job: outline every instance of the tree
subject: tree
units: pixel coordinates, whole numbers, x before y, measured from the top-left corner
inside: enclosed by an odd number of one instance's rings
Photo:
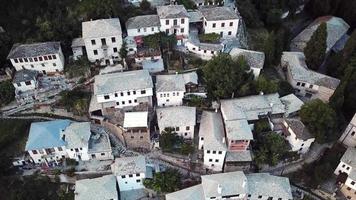
[[[280,9],[272,9],[268,12],[267,16],[266,23],[271,26],[279,26],[281,24],[282,20],[281,18],[282,14],[282,10]]]
[[[140,8],[144,11],[150,10],[151,8],[151,3],[150,2],[146,0],[142,0],[140,3]]]
[[[161,147],[163,151],[169,152],[173,152],[174,150],[175,149],[179,147],[183,142],[182,138],[178,136],[176,132],[175,133],[173,128],[166,128],[161,134],[159,138],[160,147]]]
[[[235,1],[236,3],[236,7],[239,8],[240,13],[242,17],[242,18],[246,24],[247,27],[255,28],[259,28],[263,26],[263,22],[260,19],[260,17],[257,10],[256,11],[255,5],[250,1],[252,0],[238,0],[240,1]]]
[[[322,23],[313,34],[309,41],[308,41],[304,51],[306,59],[306,63],[309,68],[314,70],[318,70],[320,66],[323,62],[324,60],[327,47],[326,41],[327,37],[327,27],[326,23]]]
[[[125,59],[126,58],[128,53],[127,49],[127,45],[125,41],[124,41],[121,48],[120,49],[119,54],[121,58],[121,59]]]
[[[303,105],[299,113],[302,121],[308,128],[310,132],[315,136],[317,143],[323,143],[334,140],[334,139],[338,138],[336,127],[337,126],[336,122],[337,120],[335,111],[327,104],[318,99],[316,99],[308,102]]]
[[[249,68],[245,65],[241,65],[241,61],[236,61],[232,60],[231,56],[227,54],[220,54],[212,58],[203,68],[203,78],[206,85],[208,96],[211,99],[231,98],[234,95],[239,96],[239,89],[250,80],[252,79],[252,74],[246,73]]]
[[[145,187],[152,189],[157,192],[173,192],[179,190],[181,186],[181,174],[175,169],[168,168],[166,171],[162,172],[155,173],[152,180],[148,179],[145,179],[144,183]]]
[[[15,94],[15,89],[11,81],[5,81],[1,83],[0,84],[0,105],[2,106],[7,104],[14,100]]]
[[[276,93],[278,91],[279,87],[278,82],[274,80],[268,79],[263,75],[260,75],[256,81],[255,82],[255,87],[257,92],[262,92],[268,94],[272,93]]]

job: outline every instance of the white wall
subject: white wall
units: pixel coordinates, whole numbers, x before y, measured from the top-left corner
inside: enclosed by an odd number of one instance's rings
[[[26,82],[14,83],[13,84],[15,88],[16,91],[20,91],[23,92],[31,90],[34,90],[36,87],[37,81],[33,80],[29,81],[28,80],[29,85],[26,85]]]
[[[43,156],[47,156],[52,158],[48,158],[47,161],[51,161],[58,160],[62,159],[63,155],[65,157],[67,156],[65,146],[61,146],[62,150],[61,152],[58,147],[55,147],[54,149],[55,151],[50,155],[47,154],[45,150],[46,149],[40,149],[36,150],[37,152],[37,154],[34,154],[32,150],[28,152],[30,156],[33,160],[34,162],[38,164],[41,163],[45,163],[45,159],[41,157]]]
[[[159,127],[160,131],[161,134],[163,130],[164,131],[167,128],[174,128],[175,132],[180,136],[181,136],[185,139],[193,139],[194,137],[194,128],[195,126],[183,126],[179,126],[177,130],[177,127]],[[188,129],[190,130],[187,130],[187,127],[188,127],[189,127]]]
[[[342,135],[339,140],[341,142],[345,145],[349,147],[356,147],[356,126],[349,124]]]
[[[128,29],[127,32],[128,36],[145,36],[154,34],[160,32],[160,28],[157,26],[153,27],[145,27],[137,29]]]
[[[117,176],[117,181],[119,186],[119,190],[122,191],[124,191],[138,189],[144,188],[143,182],[145,177],[145,173],[141,172],[143,173],[138,174],[140,175],[138,177],[137,174],[131,174],[132,177],[128,174],[123,177],[121,176]],[[138,181],[140,182],[137,182]]]
[[[99,152],[91,153],[89,154],[90,158],[90,159],[103,160],[110,160],[114,158],[111,151],[107,151],[103,152]]]
[[[135,62],[137,63],[141,63],[145,60],[150,60],[154,59],[152,60],[162,59],[161,55],[157,56],[153,56],[147,57],[135,57]]]
[[[339,165],[337,167],[334,172],[334,174],[339,175],[341,173],[345,173],[349,175],[352,169],[353,168],[349,165],[341,161],[340,161]]]
[[[204,28],[204,32],[205,34],[212,33],[216,33],[220,35],[223,34],[222,37],[225,38],[231,38],[236,37],[237,33],[239,20],[238,19],[230,20],[225,20],[211,21],[207,21],[204,17],[204,25],[203,23]],[[222,27],[222,24],[224,24],[224,27]],[[229,24],[232,23],[232,26]],[[214,26],[215,23],[215,28]]]
[[[95,38],[83,38],[84,40],[86,50],[88,58],[89,61],[94,62],[97,60],[100,60],[102,65],[105,65],[105,59],[109,60],[110,64],[113,64],[114,59],[113,61],[112,57],[117,57],[118,60],[119,56],[119,52],[123,42],[122,41],[122,35],[113,35],[109,37]],[[105,39],[107,48],[102,48],[102,43],[101,39]],[[97,51],[97,55],[93,54],[95,49]],[[115,38],[115,42],[112,42],[112,38]],[[92,40],[94,40],[96,44],[92,44]],[[114,48],[116,48],[116,52],[114,52]]]
[[[345,183],[345,185],[349,187],[354,190],[356,190],[356,180],[353,180],[349,177],[348,177]]]
[[[76,147],[78,148],[74,148],[68,149],[67,147],[66,151],[69,158],[77,160],[77,161],[81,160],[86,161],[90,159],[90,156],[89,156],[87,147]],[[79,158],[80,155],[80,160]]]
[[[251,69],[254,75],[254,78],[257,79],[259,77],[261,70],[260,68],[255,68],[251,67]]]
[[[188,36],[189,34],[189,18],[174,18],[176,19],[160,19],[161,28],[160,26],[161,31],[167,33],[167,28],[168,30],[168,34],[170,35],[174,33],[174,30],[176,30],[176,35],[181,35]],[[178,21],[177,22],[177,25],[174,25],[174,20]],[[183,19],[184,19],[184,23],[182,25],[181,21]],[[167,24],[166,25],[166,20],[168,20],[169,23]],[[182,31],[181,29],[183,29],[183,33]]]
[[[74,60],[78,60],[82,55],[83,57],[83,47],[72,47],[73,57]]]
[[[157,104],[159,107],[170,106],[178,106],[183,104],[183,99],[185,91],[171,91],[169,92],[156,92]]]
[[[226,152],[227,151],[222,151],[210,150],[204,149],[204,163],[205,167],[210,169],[214,171],[222,171],[222,170],[224,163]]]
[[[148,88],[144,89],[145,90],[145,94],[141,94],[142,89],[138,90],[118,91],[117,92],[108,94],[104,95],[97,95],[97,99],[98,103],[111,102],[115,101],[116,103],[115,109],[116,108],[121,108],[129,106],[135,106],[139,104],[139,101],[136,99],[143,97],[151,97],[153,96],[153,92],[152,88]],[[105,96],[107,95],[110,97],[107,99],[105,99]],[[123,96],[121,96],[121,93],[123,93]],[[131,95],[128,95],[128,91],[129,93]],[[124,104],[122,103],[125,102]]]
[[[209,50],[204,50],[199,48],[199,47],[188,41],[188,42],[185,43],[185,45],[188,50],[189,51],[195,54],[199,57],[204,60],[210,60],[214,55],[218,55],[219,51]]]

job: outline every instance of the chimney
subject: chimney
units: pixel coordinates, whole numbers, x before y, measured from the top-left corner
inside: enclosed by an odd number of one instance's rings
[[[259,93],[260,95],[264,95],[263,91],[260,91]]]
[[[222,143],[225,144],[225,137],[222,138]]]
[[[218,189],[217,187],[218,193],[218,194],[222,194],[222,187],[219,183],[218,185]]]
[[[176,70],[175,74],[178,75],[178,72]]]
[[[272,103],[268,104],[271,106],[269,107],[273,107],[274,104]]]

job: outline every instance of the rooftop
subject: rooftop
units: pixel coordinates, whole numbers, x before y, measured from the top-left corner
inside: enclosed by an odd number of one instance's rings
[[[146,70],[135,70],[137,71],[132,71],[117,73],[115,73],[100,75],[95,76],[94,90],[94,94],[96,95],[107,94],[119,91],[136,90],[142,89],[153,88],[153,85],[151,77],[148,71]]]
[[[24,82],[29,81],[36,80],[39,73],[38,71],[30,70],[19,70],[18,72],[17,70],[13,79],[13,82],[16,83]]]
[[[189,21],[190,23],[201,22],[203,21],[203,16],[201,12],[197,11],[190,11],[188,12],[189,16]]]
[[[147,27],[155,27],[160,26],[160,21],[158,15],[140,15],[142,16],[137,16],[129,18],[126,23],[126,29],[135,29]]]
[[[166,200],[204,200],[204,193],[203,189],[202,184],[199,184],[194,186],[186,188],[187,189],[180,190],[172,193],[166,194]]]
[[[304,104],[298,97],[293,94],[289,94],[289,95],[284,96],[280,98],[280,99],[285,106],[286,110],[286,115],[289,116],[289,115],[298,111],[299,111]]]
[[[239,16],[235,13],[233,9],[224,6],[222,7],[218,6],[220,7],[213,7],[201,8],[200,11],[206,20],[209,21],[228,20],[239,19]]]
[[[116,186],[116,177],[112,175],[107,175],[102,177],[90,179],[77,180],[75,184],[75,200],[93,200],[112,199],[117,199],[118,197],[118,192]]]
[[[124,123],[123,127],[126,128],[131,128],[144,127],[148,127],[148,112],[125,112],[124,119]]]
[[[330,51],[333,46],[337,43],[337,41],[341,39],[347,32],[350,27],[342,18],[331,16],[323,16],[316,19],[305,29],[294,38],[291,43],[291,50],[294,51],[302,51],[305,47],[307,42],[309,41],[313,34],[320,25],[321,24],[325,22],[327,25],[327,47],[326,52]]]
[[[37,122],[32,123],[30,128],[29,135],[27,140],[25,149],[26,151],[31,150],[36,150],[48,148],[58,147],[65,146],[66,144],[61,138],[61,132],[63,131],[70,125],[71,121],[69,120],[53,120],[55,121]]]
[[[157,6],[157,11],[159,18],[163,19],[172,18],[187,18],[190,16],[183,5],[167,5],[165,6]],[[186,23],[188,23],[187,21]]]
[[[356,126],[356,112],[350,122],[350,124],[354,124],[352,125]]]
[[[25,58],[34,57],[52,54],[58,54],[60,50],[60,42],[45,42],[41,43],[23,44],[14,44],[8,55],[7,59],[21,58]]]
[[[88,152],[91,153],[101,152],[105,151],[109,151],[113,150],[111,148],[109,136],[108,134],[101,134],[95,133],[97,134],[92,134],[89,141],[89,147]]]
[[[199,133],[199,137],[204,137],[204,149],[211,150],[215,150],[226,151],[227,148],[226,145],[224,134],[224,128],[222,119],[220,113],[205,111],[203,111],[201,119]]]
[[[160,129],[162,129],[170,127],[191,126],[195,126],[196,124],[196,108],[194,107],[180,106],[175,106],[171,107],[167,107],[159,108],[156,109],[158,125]]]
[[[351,166],[352,168],[356,168],[356,148],[352,147],[349,147],[341,158],[341,161]]]
[[[250,127],[247,121],[248,120],[242,119],[244,120],[233,120],[225,121],[225,123],[226,137],[230,140],[253,140],[253,135]]]
[[[225,161],[228,162],[251,162],[252,160],[251,152],[248,150],[244,151],[229,151],[226,153],[226,157]]]
[[[116,36],[121,37],[122,32],[119,18],[112,18],[110,19],[102,19],[83,22],[82,23],[82,35],[83,39],[90,38],[107,37],[112,36]]]
[[[156,78],[156,92],[179,91],[185,91],[185,82],[183,76],[179,74],[173,74],[171,75],[157,75]]]
[[[257,68],[262,69],[264,65],[265,58],[265,54],[262,52],[255,51],[243,49],[237,48],[233,48],[230,52],[231,57],[235,58],[233,59],[240,57],[238,56],[242,56],[244,57],[251,68]]]
[[[163,59],[151,59],[149,60],[143,60],[142,63],[142,68],[145,70],[147,70],[152,73],[160,72],[164,70],[164,68]]]
[[[183,73],[181,74],[183,77],[185,84],[191,83],[194,84],[196,84],[197,86],[198,82],[198,76],[196,72],[194,70],[193,72]]]
[[[307,140],[313,138],[314,138],[309,131],[305,126],[299,119],[295,119],[289,118],[290,119],[285,119],[285,120],[288,125],[293,131],[298,139]]]
[[[111,169],[114,175],[117,176],[133,174],[140,173],[145,173],[146,171],[146,166],[145,157],[143,156],[135,156],[133,157],[126,157],[116,158],[114,163],[111,165]]]
[[[81,47],[85,46],[83,38],[76,38],[72,40],[72,46],[71,44],[72,49],[74,47]]]
[[[73,122],[67,127],[65,129],[62,133],[61,135],[65,135],[66,147],[67,148],[71,149],[72,148],[84,147],[88,147],[90,137],[91,133],[90,128],[90,122]]]
[[[328,88],[335,90],[339,84],[340,80],[308,69],[307,65],[306,65],[304,53],[300,52],[283,52],[283,54],[281,60],[282,65],[287,65],[291,76],[294,80],[299,81],[310,83],[310,84],[322,86]]]

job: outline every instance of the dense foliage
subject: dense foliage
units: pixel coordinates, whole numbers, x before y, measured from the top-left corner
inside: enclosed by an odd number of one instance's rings
[[[64,91],[60,93],[61,98],[60,101],[60,105],[64,107],[69,111],[73,112],[75,114],[80,115],[78,116],[84,115],[86,114],[89,107],[90,93],[75,89],[76,90],[68,91]]]
[[[1,106],[5,105],[9,103],[15,99],[15,89],[11,81],[5,81],[0,83],[0,106]]]
[[[179,136],[178,135],[172,128],[166,128],[162,133],[159,138],[159,143],[161,148],[163,152],[175,153],[179,153],[185,155],[187,155],[193,152],[194,152],[194,148],[192,144],[188,143],[188,141],[184,141],[183,137]]]
[[[152,189],[157,192],[173,192],[179,190],[181,186],[181,182],[180,181],[181,175],[178,171],[174,169],[168,168],[166,171],[157,173],[154,174],[153,179],[145,179],[144,182],[145,187]]]
[[[309,68],[313,70],[318,70],[320,66],[323,62],[325,58],[325,55],[327,47],[327,28],[326,23],[322,23],[313,34],[310,40],[308,41],[304,51],[306,59],[306,63],[308,67]]]
[[[219,42],[220,38],[220,35],[216,33],[210,33],[206,34],[203,34],[199,35],[199,38],[200,42],[214,43]]]

